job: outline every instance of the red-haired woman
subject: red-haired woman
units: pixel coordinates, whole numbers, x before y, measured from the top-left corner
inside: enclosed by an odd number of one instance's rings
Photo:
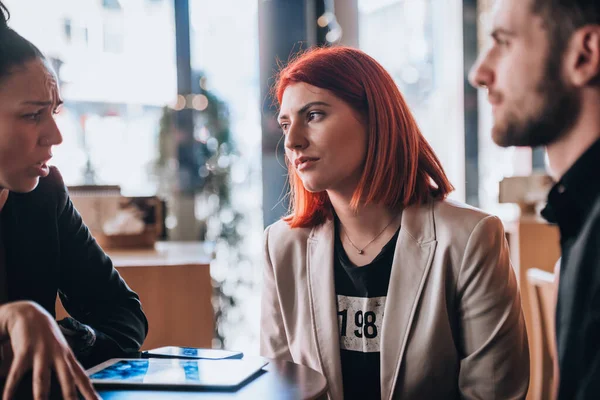
[[[299,56],[281,71],[275,88],[280,107],[278,119],[283,131],[291,191],[291,214],[265,230],[265,262],[261,325],[261,355],[293,361],[322,372],[327,377],[329,398],[392,399],[525,399],[529,380],[529,359],[527,339],[517,283],[511,267],[501,220],[465,205],[445,200],[452,188],[434,152],[426,142],[392,78],[375,60],[359,50],[341,47],[314,49]]]

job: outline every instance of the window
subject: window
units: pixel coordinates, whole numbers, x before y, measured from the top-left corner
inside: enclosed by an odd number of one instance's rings
[[[462,16],[459,2],[432,0],[359,0],[359,47],[381,63],[392,76],[410,107],[424,135],[434,149],[456,190],[451,196],[464,201],[465,194],[464,161],[463,77],[462,44]]]
[[[105,9],[116,10],[121,10],[121,5],[119,1],[120,0],[102,0],[102,5]]]
[[[190,0],[191,45],[192,69],[200,72],[204,78],[199,82],[196,76],[194,85],[209,91],[227,105],[220,110],[227,110],[228,127],[235,149],[231,158],[218,160],[230,164],[230,206],[218,208],[217,218],[204,216],[210,211],[211,198],[198,197],[196,211],[206,218],[209,232],[218,224],[223,234],[217,239],[215,261],[211,265],[211,273],[222,296],[218,296],[217,302],[220,306],[220,316],[217,321],[218,336],[225,336],[224,346],[243,350],[247,354],[256,353],[259,331],[260,293],[262,225],[261,144],[259,69],[258,50],[258,2],[254,0]],[[215,134],[202,129],[202,121],[197,121],[198,138],[205,141],[208,134]],[[225,226],[235,215],[236,223],[230,231]],[[234,306],[228,305],[227,296],[233,299]]]
[[[70,43],[72,38],[72,27],[71,20],[69,19],[65,19],[63,24],[63,28],[65,37],[68,43]]]
[[[56,120],[64,136],[63,143],[55,149],[52,163],[60,169],[67,185],[76,185],[86,183],[120,185],[124,194],[131,195],[155,194],[156,182],[152,168],[158,154],[158,134],[163,106],[172,103],[176,96],[176,77],[173,2],[162,1],[148,13],[144,2],[127,2],[127,12],[106,12],[120,4],[116,1],[72,0],[72,7],[57,7],[46,0],[4,0],[12,15],[11,24],[16,30],[35,44],[52,60],[61,82],[61,90],[65,105]],[[111,27],[109,23],[114,16],[119,23]],[[125,26],[133,26],[135,30],[125,30]]]
[[[123,19],[119,16],[106,16],[107,18],[103,25],[103,50],[108,53],[122,53],[124,49]]]

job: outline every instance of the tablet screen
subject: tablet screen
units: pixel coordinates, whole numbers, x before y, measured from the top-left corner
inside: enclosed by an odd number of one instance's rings
[[[224,388],[238,386],[260,370],[267,362],[260,360],[194,360],[172,359],[114,359],[88,370],[88,374],[94,384],[153,385],[167,386],[178,385],[214,388]]]
[[[143,356],[149,358],[155,357],[174,358],[186,358],[209,359],[216,359],[239,358],[243,358],[243,353],[241,352],[230,351],[218,349],[208,349],[184,347],[167,346],[149,350],[143,353]]]

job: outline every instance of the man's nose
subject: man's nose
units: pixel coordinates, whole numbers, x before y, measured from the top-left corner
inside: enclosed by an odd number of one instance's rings
[[[493,71],[489,65],[488,55],[487,52],[479,56],[475,63],[471,69],[469,74],[468,79],[471,85],[477,88],[482,88],[489,87],[493,81]]]

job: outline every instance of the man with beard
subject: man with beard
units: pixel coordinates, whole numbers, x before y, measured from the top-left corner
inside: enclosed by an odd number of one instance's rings
[[[559,224],[562,250],[556,320],[558,356],[560,375],[558,399],[579,399],[600,398],[600,76],[600,0],[498,0],[492,36],[494,43],[480,58],[471,71],[471,84],[487,89],[494,116],[493,139],[499,146],[546,146],[552,175],[558,182],[549,194],[547,206],[542,213],[547,220]]]

